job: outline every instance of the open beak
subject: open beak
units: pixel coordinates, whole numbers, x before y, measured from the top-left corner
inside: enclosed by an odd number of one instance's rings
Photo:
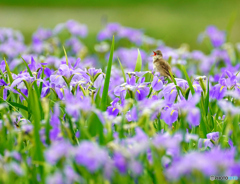
[[[156,56],[156,52],[153,51],[154,55],[150,55],[153,56],[151,57]]]

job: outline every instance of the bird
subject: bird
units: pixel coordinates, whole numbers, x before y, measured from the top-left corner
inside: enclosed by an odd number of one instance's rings
[[[153,51],[154,55],[152,55],[153,59],[153,69],[158,72],[159,72],[161,76],[168,77],[171,81],[172,79],[170,73],[170,72],[172,73],[172,71],[171,67],[169,63],[163,59],[163,56],[161,51],[159,50],[155,51]],[[174,79],[176,77],[172,74],[173,75]]]

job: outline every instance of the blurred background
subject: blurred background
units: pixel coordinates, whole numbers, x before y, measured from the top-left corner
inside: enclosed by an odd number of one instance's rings
[[[90,44],[96,42],[96,36],[99,30],[103,28],[107,22],[118,22],[124,26],[143,29],[146,34],[152,37],[163,40],[168,46],[177,47],[184,43],[189,44],[191,50],[198,49],[205,50],[206,45],[197,43],[198,35],[205,30],[206,26],[211,25],[215,25],[220,29],[230,31],[230,41],[235,43],[240,41],[240,16],[239,14],[240,0],[210,0],[206,1],[198,0],[180,0],[176,1],[172,0],[165,0],[161,1],[153,0],[144,1],[140,0],[123,0],[119,1],[115,0],[93,0],[89,1],[83,0],[43,0],[39,1],[27,0],[0,0],[0,27],[10,27],[21,31],[25,37],[26,42],[30,43],[32,33],[40,26],[46,28],[53,28],[56,24],[65,22],[71,18],[85,24],[88,26],[89,32],[86,42]]]

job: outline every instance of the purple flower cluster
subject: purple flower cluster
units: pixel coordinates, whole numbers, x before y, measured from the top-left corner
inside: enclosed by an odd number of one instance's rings
[[[29,182],[64,183],[87,183],[102,182],[117,183],[121,181],[128,183],[148,183],[175,182],[198,179],[202,182],[211,175],[218,175],[239,176],[240,171],[239,146],[240,82],[238,58],[239,49],[225,43],[225,32],[219,30],[213,26],[209,26],[204,33],[209,37],[213,47],[210,53],[206,54],[197,50],[190,52],[187,45],[183,45],[179,48],[172,48],[165,45],[161,41],[148,37],[140,30],[123,26],[117,23],[111,23],[98,33],[98,42],[94,47],[96,55],[83,43],[88,31],[86,26],[73,20],[69,20],[65,23],[59,24],[53,29],[40,28],[32,35],[32,43],[27,47],[21,34],[11,29],[0,28],[0,55],[6,57],[8,66],[2,58],[0,65],[0,170],[3,174],[0,178],[0,182],[7,183],[13,179],[17,181],[25,181],[29,174]],[[145,48],[161,49],[164,59],[171,64],[173,72],[177,77],[172,81],[152,71],[153,65],[150,59],[150,49]],[[113,56],[108,90],[105,103],[103,99],[105,85],[108,74],[106,66],[109,56],[110,40],[114,34],[117,43]],[[142,59],[141,71],[134,71],[139,51]],[[63,41],[67,56],[63,51],[60,39],[67,31],[68,37]],[[18,54],[21,54],[31,72],[26,67]],[[119,68],[119,60],[124,68]],[[188,77],[184,71],[186,67]],[[208,76],[194,76],[198,74]]]

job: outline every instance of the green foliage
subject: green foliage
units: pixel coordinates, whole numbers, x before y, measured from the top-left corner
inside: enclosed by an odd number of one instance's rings
[[[112,62],[113,58],[114,46],[114,36],[113,36],[111,48],[108,64],[107,69],[105,80],[103,91],[102,98],[101,106],[102,110],[106,110],[107,106],[107,104],[108,90],[109,86],[111,73]]]
[[[124,70],[124,69],[119,58],[118,59],[118,60],[122,73],[124,80],[125,83],[126,81],[126,76]]]
[[[142,67],[142,61],[141,54],[138,48],[138,54],[136,63],[135,70],[133,71],[138,72],[140,72]]]

